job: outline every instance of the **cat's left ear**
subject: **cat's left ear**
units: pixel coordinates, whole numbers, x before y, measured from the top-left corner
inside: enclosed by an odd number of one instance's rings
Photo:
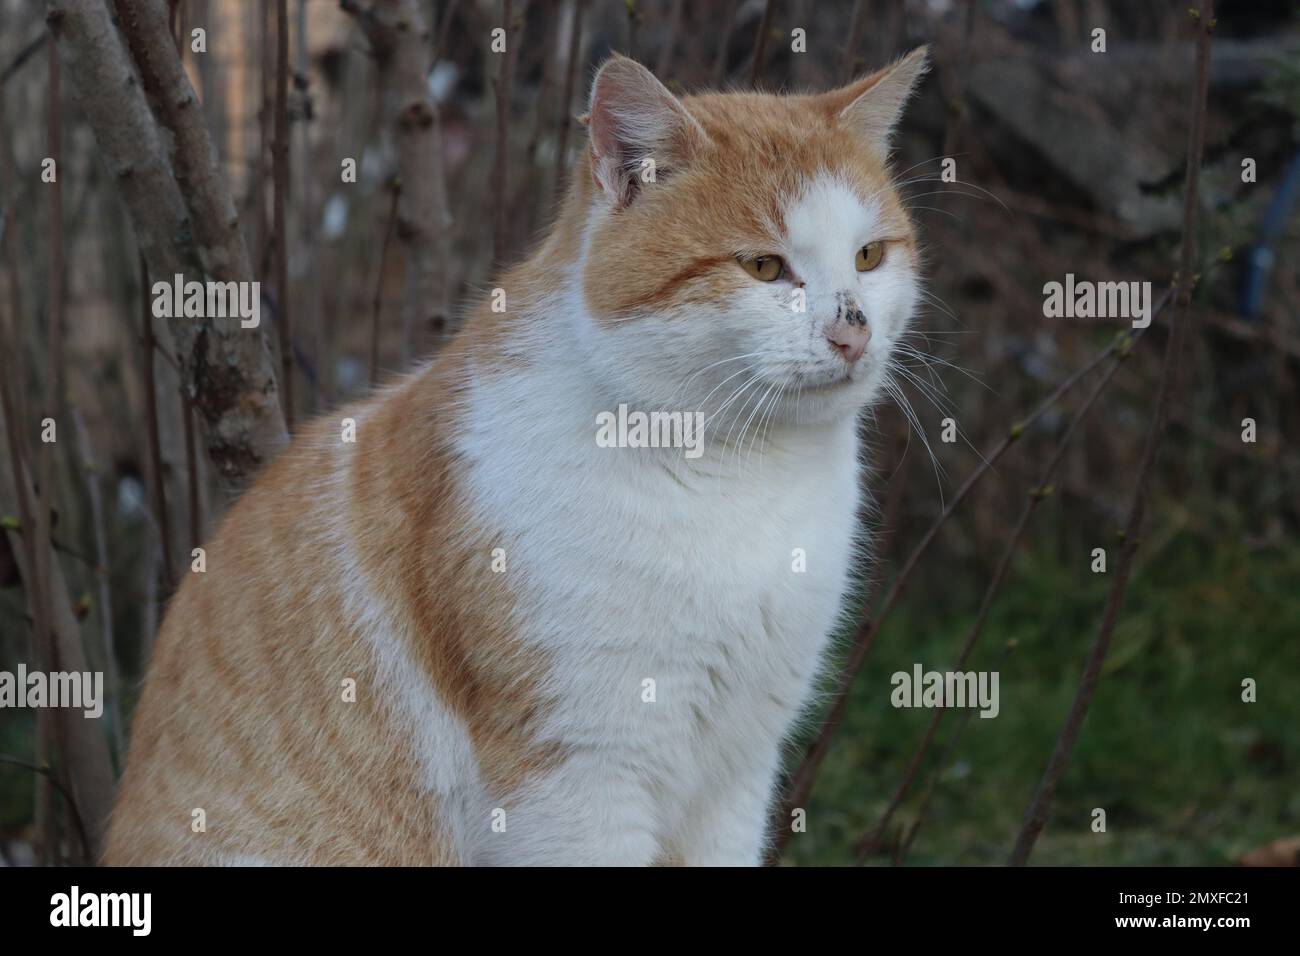
[[[700,124],[674,95],[645,67],[631,59],[615,54],[599,70],[593,83],[588,120],[593,173],[602,189],[618,208],[628,205],[634,198],[641,182],[658,180],[659,176],[684,163],[708,138]],[[647,169],[654,170],[653,178],[645,179]]]
[[[826,94],[827,105],[839,124],[849,127],[873,144],[886,151],[905,104],[919,81],[928,71],[928,47],[922,45],[891,65],[838,90]]]

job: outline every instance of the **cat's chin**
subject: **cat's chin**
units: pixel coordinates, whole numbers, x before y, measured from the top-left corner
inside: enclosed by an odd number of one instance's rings
[[[857,380],[846,374],[839,377],[820,382],[812,381],[794,382],[796,386],[802,389],[804,394],[829,394],[847,389],[855,384],[859,384]]]
[[[854,401],[860,396],[865,396],[874,390],[871,383],[872,376],[864,369],[857,369],[856,373],[847,371],[827,379],[796,378],[789,383],[790,390],[804,397],[820,398],[837,404],[847,401]]]
[[[879,390],[866,375],[850,376],[844,375],[821,383],[811,381],[791,382],[782,398],[780,408],[772,413],[772,419],[797,427],[830,425],[851,418],[864,407],[870,404]]]

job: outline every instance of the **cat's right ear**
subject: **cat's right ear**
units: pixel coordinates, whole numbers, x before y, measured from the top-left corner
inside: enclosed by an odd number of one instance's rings
[[[707,141],[707,134],[676,97],[643,65],[615,53],[598,71],[593,83],[587,120],[588,124],[593,172],[597,183],[615,208],[623,208],[633,201],[648,169],[653,171],[653,182],[685,163],[696,150]]]

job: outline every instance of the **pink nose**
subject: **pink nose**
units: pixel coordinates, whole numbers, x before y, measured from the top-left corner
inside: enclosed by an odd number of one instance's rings
[[[870,327],[864,322],[852,323],[841,319],[836,321],[827,333],[827,339],[834,350],[847,362],[851,364],[857,361],[864,353],[871,337]]]

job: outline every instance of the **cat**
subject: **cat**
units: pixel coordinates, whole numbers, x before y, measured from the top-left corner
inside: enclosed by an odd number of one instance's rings
[[[104,860],[113,864],[758,865],[767,845],[783,744],[808,702],[827,644],[840,621],[861,536],[859,413],[886,387],[891,355],[922,294],[916,234],[887,167],[891,133],[927,62],[923,47],[889,67],[824,95],[709,93],[678,98],[637,62],[615,54],[596,72],[585,122],[588,137],[553,229],[532,257],[509,271],[449,345],[426,366],[364,401],[309,424],[232,509],[206,550],[206,571],[188,574],[166,614],[140,700]],[[680,447],[603,447],[596,423],[623,405],[642,412],[702,413],[703,442],[693,458]]]

